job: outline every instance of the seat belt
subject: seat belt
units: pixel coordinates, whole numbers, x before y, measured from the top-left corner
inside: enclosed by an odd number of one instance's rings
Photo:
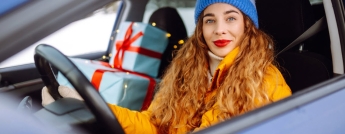
[[[326,18],[324,17],[323,17],[316,22],[308,29],[304,32],[297,38],[291,43],[278,53],[277,52],[276,56],[282,53],[283,52],[284,52],[297,45],[314,35],[326,28],[327,24],[326,22]]]

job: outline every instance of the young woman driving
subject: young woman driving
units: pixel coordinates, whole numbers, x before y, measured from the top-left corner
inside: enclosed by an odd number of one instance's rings
[[[274,45],[272,39],[259,29],[257,11],[253,0],[197,0],[195,8],[195,18],[196,28],[194,33],[177,53],[159,85],[159,90],[156,94],[148,110],[139,112],[126,109],[115,105],[109,104],[109,106],[119,121],[126,133],[184,133],[196,131],[262,106],[289,96],[291,92],[280,72],[274,65]],[[64,97],[75,96],[77,93],[70,89],[66,89],[69,93]],[[47,92],[43,90],[43,96],[50,96]],[[50,103],[42,99],[45,104]]]

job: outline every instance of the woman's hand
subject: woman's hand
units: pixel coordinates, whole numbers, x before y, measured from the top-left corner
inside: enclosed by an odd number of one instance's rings
[[[58,90],[61,96],[64,97],[68,97],[77,99],[82,100],[84,99],[79,95],[75,89],[70,88],[66,86],[59,86]],[[44,106],[49,104],[55,101],[51,95],[50,95],[46,86],[44,88],[43,86],[42,93],[42,105]]]

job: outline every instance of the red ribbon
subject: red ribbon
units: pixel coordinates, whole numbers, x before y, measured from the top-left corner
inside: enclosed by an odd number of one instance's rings
[[[154,58],[160,59],[162,55],[162,54],[151,50],[135,46],[130,46],[131,44],[139,38],[144,35],[143,32],[140,32],[135,35],[131,38],[132,33],[133,31],[132,27],[134,23],[133,21],[129,26],[127,30],[123,41],[117,41],[116,44],[116,51],[117,51],[114,58],[114,67],[117,68],[122,69],[122,65],[124,56],[124,52],[127,51],[135,52],[141,54]]]
[[[98,92],[100,85],[100,83],[102,79],[104,71],[100,70],[96,70],[92,76],[91,83],[97,90]],[[93,62],[91,59],[90,63],[92,63],[102,65],[106,67],[112,68],[110,64],[109,63],[98,61],[100,62]]]
[[[144,74],[131,71],[123,69],[121,69],[115,68],[119,70],[109,70],[97,69],[92,76],[91,82],[98,91],[99,89],[103,75],[106,72],[127,72],[131,74],[132,74],[145,78],[149,80],[149,84],[147,92],[141,109],[142,111],[147,109],[151,103],[151,102],[153,98],[154,90],[156,82],[153,78]],[[104,62],[96,62],[99,64],[107,67],[111,67],[108,63]]]

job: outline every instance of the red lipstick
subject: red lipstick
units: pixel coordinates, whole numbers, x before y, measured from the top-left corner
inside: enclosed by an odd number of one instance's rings
[[[217,40],[212,42],[218,47],[224,47],[230,43],[232,41],[230,40]]]

